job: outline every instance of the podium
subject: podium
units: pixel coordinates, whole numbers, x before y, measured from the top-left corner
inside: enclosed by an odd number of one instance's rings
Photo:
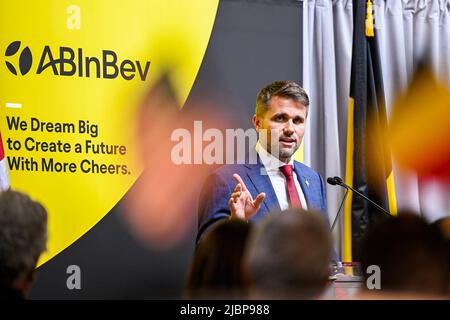
[[[329,278],[329,285],[324,294],[323,295],[322,299],[331,300],[342,300],[353,299],[365,285],[364,278],[362,275],[361,268],[359,263],[347,263],[343,262],[341,266],[334,266],[332,270],[331,274]]]

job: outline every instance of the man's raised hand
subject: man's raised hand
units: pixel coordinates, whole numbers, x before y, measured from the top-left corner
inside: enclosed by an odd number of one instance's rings
[[[258,212],[263,201],[265,197],[265,193],[259,193],[255,199],[253,199],[241,177],[237,174],[233,174],[233,178],[236,180],[237,184],[228,202],[231,213],[231,218],[235,218],[246,221],[252,217]]]

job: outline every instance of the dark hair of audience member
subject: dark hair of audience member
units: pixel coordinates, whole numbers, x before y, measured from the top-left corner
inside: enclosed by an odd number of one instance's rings
[[[268,215],[253,231],[246,250],[245,265],[248,269],[249,278],[252,288],[252,297],[267,299],[310,299],[319,298],[327,286],[330,272],[330,263],[332,256],[332,238],[329,228],[321,215],[315,212],[298,209],[289,209],[277,214]]]
[[[28,195],[18,192],[9,190],[4,192],[0,193],[0,299],[20,299],[25,298],[34,280],[35,272],[35,268],[41,253],[46,250],[47,234],[47,213],[43,206],[37,202],[32,200]]]
[[[450,216],[449,216],[438,219],[432,223],[431,224],[432,229],[433,228],[443,236],[446,241],[450,241]]]
[[[448,270],[447,271],[449,275],[447,290],[447,295],[450,296],[450,216],[449,216],[438,219],[431,224],[431,226],[435,231],[436,232],[441,234],[444,239],[445,245],[445,249],[447,257],[448,264],[447,265]]]
[[[238,298],[245,298],[245,278],[242,272],[242,259],[247,239],[251,229],[251,224],[238,220],[224,220],[211,227],[212,228],[203,238],[197,246],[191,266],[188,275],[185,291],[185,297],[193,299]]]
[[[383,220],[370,227],[363,240],[362,246],[361,265],[363,274],[367,279],[370,275],[365,272],[370,265],[377,265],[380,269],[381,290],[391,292],[433,295],[444,295],[448,294],[449,276],[449,270],[448,249],[441,234],[418,215],[407,212],[400,212],[397,217]]]

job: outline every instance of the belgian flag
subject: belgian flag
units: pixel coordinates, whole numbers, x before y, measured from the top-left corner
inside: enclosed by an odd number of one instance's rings
[[[354,22],[350,93],[348,113],[346,164],[346,183],[373,200],[394,215],[396,211],[396,205],[392,165],[389,147],[384,143],[382,138],[387,130],[387,118],[383,88],[380,61],[375,32],[371,1],[353,0],[353,14]],[[377,209],[355,194],[349,193],[345,205],[344,232],[344,261],[358,260],[360,243],[368,225],[383,215]]]

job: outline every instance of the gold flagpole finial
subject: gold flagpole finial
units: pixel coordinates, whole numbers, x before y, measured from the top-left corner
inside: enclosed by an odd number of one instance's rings
[[[365,26],[366,24],[365,33],[366,37],[374,37],[374,21],[372,5],[372,1],[370,0],[368,0],[367,3],[366,15]]]

